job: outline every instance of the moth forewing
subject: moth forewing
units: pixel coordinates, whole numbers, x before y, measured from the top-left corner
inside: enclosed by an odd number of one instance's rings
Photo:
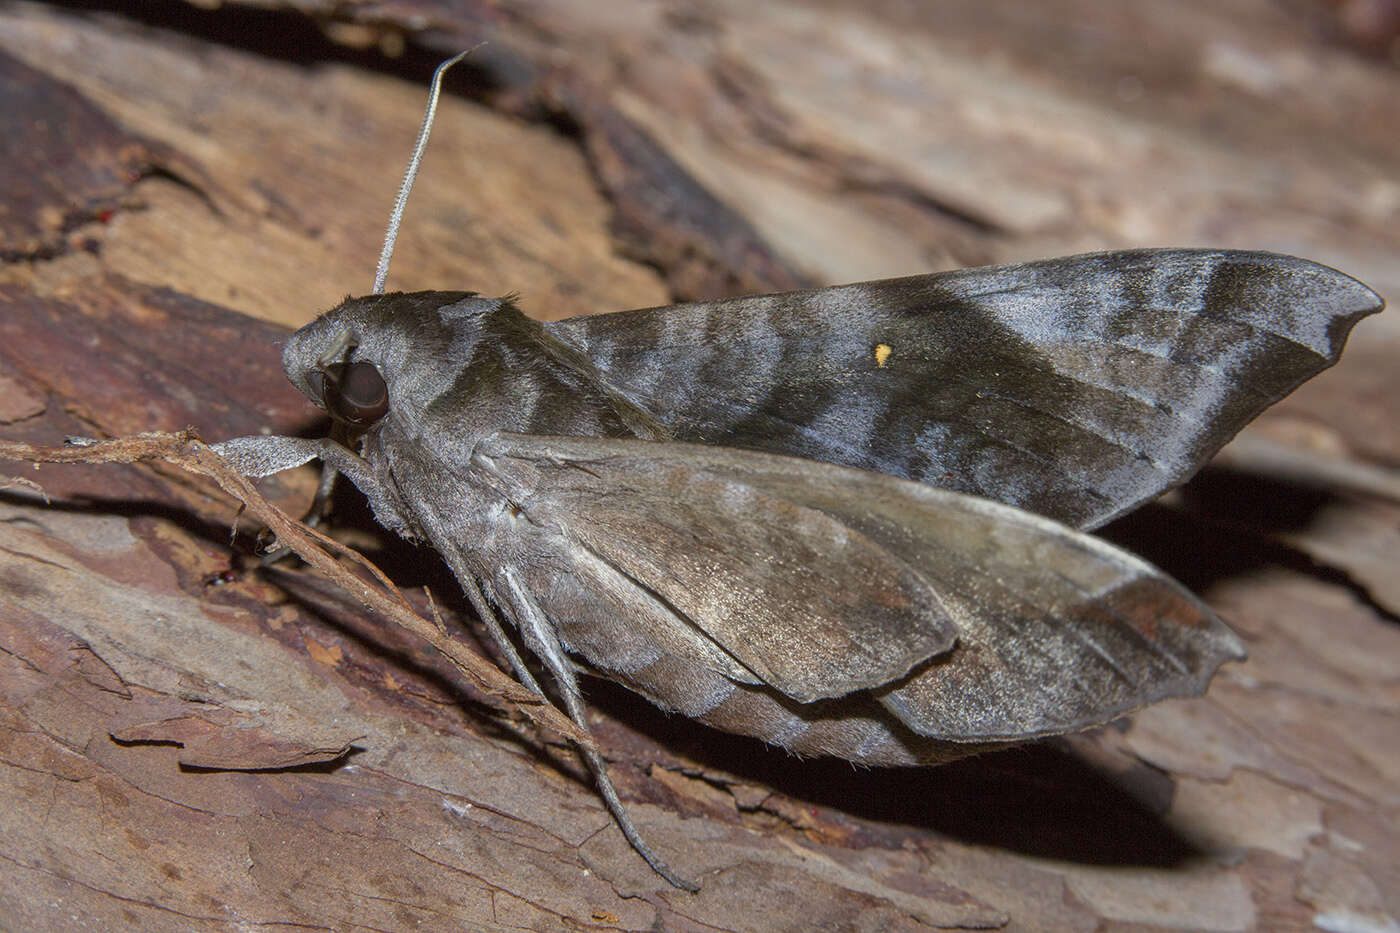
[[[1204,249],[1157,249],[1107,252],[802,291],[575,318],[545,324],[549,331],[589,355],[607,381],[648,410],[679,440],[753,448],[873,470],[977,494],[1090,530],[1183,482],[1261,410],[1336,361],[1354,324],[1384,304],[1372,290],[1343,273],[1303,259],[1271,253]]]

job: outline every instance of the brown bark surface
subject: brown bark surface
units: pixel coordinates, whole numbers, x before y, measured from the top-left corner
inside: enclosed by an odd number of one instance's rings
[[[567,746],[461,682],[448,662],[307,573],[250,559],[252,528],[212,486],[164,467],[0,465],[44,489],[0,489],[0,929],[928,930],[1390,930],[1400,923],[1400,498],[1397,493],[1400,331],[1392,311],[1358,327],[1343,363],[1266,414],[1224,464],[1107,532],[1200,591],[1248,641],[1251,660],[1225,669],[1204,699],[1163,704],[1094,733],[929,770],[858,771],[841,762],[805,761],[662,714],[619,688],[589,680],[597,737],[643,833],[679,871],[704,883],[698,896],[670,889],[627,847]],[[0,436],[37,441],[193,426],[206,438],[316,430],[315,414],[280,374],[279,344],[287,329],[369,284],[385,217],[420,116],[426,77],[442,54],[487,39],[451,82],[404,228],[389,286],[515,292],[542,318],[1127,245],[1215,245],[1282,250],[1336,265],[1390,296],[1400,293],[1400,81],[1387,5],[1270,0],[875,2],[343,3],[296,0],[242,5],[139,4],[139,11],[23,5],[0,9]],[[385,538],[348,494],[337,507],[346,538],[385,566],[423,609],[425,585],[469,638],[472,626],[438,557]],[[315,477],[299,473],[261,484],[286,509],[304,507]]]

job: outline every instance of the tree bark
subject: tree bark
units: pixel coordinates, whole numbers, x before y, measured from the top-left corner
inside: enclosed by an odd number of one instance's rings
[[[626,846],[569,747],[468,685],[426,645],[360,611],[355,600],[296,568],[262,568],[249,554],[253,528],[214,487],[166,467],[0,465],[43,487],[0,490],[0,926],[15,929],[221,930],[260,924],[332,929],[914,930],[935,929],[1195,930],[1387,929],[1400,919],[1400,760],[1397,424],[1399,329],[1385,314],[1360,326],[1342,363],[1264,415],[1227,462],[1106,532],[1202,593],[1248,641],[1251,659],[1225,669],[1205,698],[1157,705],[1103,730],[933,769],[858,771],[841,762],[806,761],[660,713],[619,687],[588,680],[595,733],[644,835],[701,894],[671,890]],[[1383,17],[1364,29],[1326,3],[1188,0],[937,3],[434,3],[412,0],[367,6],[308,0],[204,7],[170,2],[117,13],[29,4],[1,9],[0,435],[35,442],[193,427],[205,438],[315,431],[315,413],[283,378],[278,352],[287,331],[370,283],[383,223],[419,120],[427,74],[449,52],[488,39],[451,81],[398,247],[390,288],[519,292],[524,309],[545,318],[1111,247],[1205,244],[1279,250],[1333,264],[1389,295],[1400,285],[1400,95]],[[385,567],[425,611],[428,586],[452,627],[471,638],[471,621],[437,556],[390,538],[349,493],[336,504],[340,534]],[[261,483],[290,512],[309,502],[315,476],[300,472]]]

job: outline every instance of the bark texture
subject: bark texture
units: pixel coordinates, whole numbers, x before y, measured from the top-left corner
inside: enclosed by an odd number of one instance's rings
[[[860,772],[838,762],[804,761],[664,715],[616,687],[589,681],[597,737],[648,841],[704,891],[672,891],[625,845],[568,748],[461,683],[447,662],[310,575],[248,559],[250,528],[211,486],[164,467],[0,465],[45,489],[0,489],[0,928],[23,929],[926,930],[1392,930],[1400,923],[1400,499],[1397,489],[1400,328],[1392,311],[1360,326],[1342,364],[1270,411],[1225,459],[1182,491],[1107,530],[1205,596],[1249,642],[1251,660],[1224,670],[1205,699],[1158,705],[1102,731],[934,769]],[[1400,90],[1393,5],[1271,0],[893,2],[477,2],[243,3],[0,7],[0,433],[37,442],[193,426],[206,438],[316,430],[314,414],[281,375],[278,344],[288,329],[370,283],[383,222],[419,120],[426,77],[443,54],[488,39],[452,80],[402,233],[390,287],[518,292],[528,312],[552,317],[1137,244],[1276,248],[1338,266],[1390,297],[1400,293]],[[431,587],[450,625],[471,626],[437,557],[383,537],[349,495],[338,510],[347,536],[407,587]],[[314,477],[298,473],[262,484],[287,509],[309,502]]]

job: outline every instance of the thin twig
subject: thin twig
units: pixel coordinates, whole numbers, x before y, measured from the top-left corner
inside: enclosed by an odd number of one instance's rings
[[[275,534],[277,539],[323,576],[355,597],[370,610],[424,639],[488,694],[508,702],[541,727],[547,728],[587,749],[597,751],[594,740],[558,710],[509,677],[493,663],[474,652],[437,625],[413,612],[404,597],[381,571],[361,555],[288,516],[262,496],[248,479],[235,471],[191,431],[175,433],[146,433],[79,446],[50,447],[0,440],[0,459],[37,462],[86,462],[131,463],[158,459],[209,477]],[[366,569],[374,577],[377,587],[340,564],[331,554],[342,553]]]

